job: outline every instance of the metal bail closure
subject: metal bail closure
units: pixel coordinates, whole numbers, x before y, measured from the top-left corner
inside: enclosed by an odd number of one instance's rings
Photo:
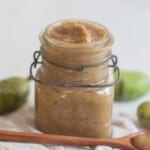
[[[120,70],[118,66],[117,65],[118,59],[116,55],[111,55],[111,57],[106,60],[106,61],[99,64],[97,64],[90,66],[83,66],[76,68],[72,68],[64,66],[62,66],[58,64],[56,64],[48,60],[44,57],[40,54],[42,53],[39,51],[35,51],[33,55],[33,61],[30,66],[30,77],[28,77],[38,83],[46,85],[51,87],[54,86],[70,87],[83,88],[97,88],[108,87],[113,86],[119,83],[120,79]],[[37,79],[33,74],[33,67],[35,70],[38,64],[42,64],[42,61],[39,61],[40,56],[41,56],[43,57],[41,58],[45,60],[49,63],[56,66],[61,67],[68,69],[69,69],[81,72],[86,72],[86,67],[90,67],[99,66],[110,60],[111,60],[112,64],[108,65],[108,67],[113,68],[114,72],[116,72],[116,76],[117,74],[115,81],[112,82],[107,84],[99,84],[95,85],[87,84],[88,85],[82,84],[70,84],[51,82]]]

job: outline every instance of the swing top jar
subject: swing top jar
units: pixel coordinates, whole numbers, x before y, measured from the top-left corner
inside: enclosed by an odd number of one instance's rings
[[[116,83],[113,79],[112,71],[110,71],[109,66],[114,67],[118,69],[116,60],[111,51],[111,47],[113,42],[113,38],[107,28],[99,24],[90,21],[80,20],[64,20],[49,25],[40,35],[41,48],[39,53],[42,57],[41,65],[36,74],[36,78],[33,77],[36,82],[36,93],[35,97],[36,103],[36,124],[37,128],[46,133],[67,135],[99,138],[110,137],[112,132],[111,124],[112,116],[112,107],[114,96],[114,84]],[[113,63],[112,66],[109,61],[111,59]],[[33,65],[35,65],[34,61]]]

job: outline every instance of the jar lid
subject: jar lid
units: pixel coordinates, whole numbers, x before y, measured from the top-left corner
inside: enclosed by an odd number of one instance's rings
[[[73,19],[71,20],[63,20],[52,23],[46,27],[44,31],[40,34],[40,38],[39,36],[42,45],[49,44],[53,44],[53,46],[56,46],[68,48],[74,48],[79,47],[84,50],[84,47],[91,47],[96,46],[105,48],[103,47],[106,47],[111,46],[113,42],[113,38],[109,30],[104,26],[95,22],[84,20]]]

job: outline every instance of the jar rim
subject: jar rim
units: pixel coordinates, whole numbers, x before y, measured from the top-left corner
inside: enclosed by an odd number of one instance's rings
[[[54,45],[60,46],[63,47],[69,47],[73,48],[74,46],[74,48],[78,47],[82,48],[85,47],[94,46],[98,44],[98,45],[102,45],[103,47],[107,47],[111,45],[112,45],[113,41],[113,37],[109,30],[103,25],[96,22],[83,19],[63,19],[65,20],[60,20],[53,22],[47,26],[44,30],[44,31],[41,32],[39,36],[40,42],[43,43],[43,39],[47,41],[45,42],[52,43]],[[69,43],[58,40],[49,36],[48,35],[48,31],[49,29],[58,25],[64,22],[76,22],[92,24],[105,30],[106,32],[106,33],[102,39],[88,43]]]

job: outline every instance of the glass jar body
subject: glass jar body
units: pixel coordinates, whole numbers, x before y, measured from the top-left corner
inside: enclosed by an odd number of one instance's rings
[[[36,124],[38,128],[42,131],[46,133],[69,135],[75,136],[92,137],[103,138],[110,137],[112,132],[112,127],[111,123],[112,117],[112,109],[114,94],[114,87],[96,88],[70,88],[57,86],[53,87],[46,86],[42,84],[36,83]],[[39,70],[37,78],[41,80],[45,79],[40,70]],[[110,79],[109,82],[113,80]]]

